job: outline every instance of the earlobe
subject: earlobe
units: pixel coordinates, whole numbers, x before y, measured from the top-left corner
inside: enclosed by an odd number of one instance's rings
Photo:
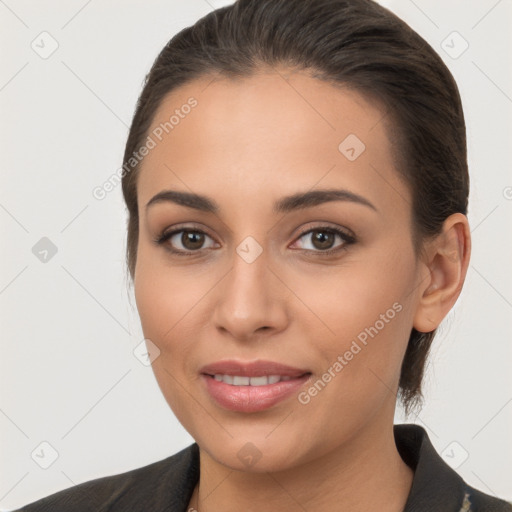
[[[425,267],[426,266],[427,274],[419,288],[420,296],[413,323],[414,328],[420,332],[430,332],[436,329],[455,303],[460,294],[468,268],[471,248],[469,225],[466,216],[460,213],[456,213],[447,218],[444,223],[442,232],[427,244]]]

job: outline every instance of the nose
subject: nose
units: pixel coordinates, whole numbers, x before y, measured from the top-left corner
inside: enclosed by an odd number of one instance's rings
[[[235,252],[232,267],[215,289],[213,320],[215,327],[224,334],[228,333],[233,338],[240,341],[248,341],[259,338],[263,335],[269,336],[285,329],[288,321],[286,302],[287,290],[285,285],[276,275],[276,271],[270,268],[264,251],[256,260],[249,263]]]

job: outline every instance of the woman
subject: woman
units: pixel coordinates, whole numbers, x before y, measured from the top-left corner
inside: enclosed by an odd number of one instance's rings
[[[398,395],[408,411],[420,402],[423,368],[435,331],[456,301],[464,283],[470,255],[470,233],[466,216],[469,186],[464,117],[458,90],[450,72],[429,45],[396,16],[370,0],[241,0],[231,6],[218,9],[174,37],[155,60],[138,102],[125,149],[123,191],[129,214],[127,262],[154,372],[168,404],[197,443],[164,460],[123,474],[90,481],[26,506],[22,510],[181,511],[282,510],[481,511],[509,511],[510,505],[468,486],[437,454],[421,426],[392,424]]]

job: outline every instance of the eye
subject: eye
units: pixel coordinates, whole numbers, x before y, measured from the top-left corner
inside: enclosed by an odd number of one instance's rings
[[[162,233],[153,241],[159,245],[167,244],[167,249],[176,254],[181,255],[186,255],[194,252],[198,252],[203,249],[212,248],[215,244],[212,238],[203,231],[198,229],[178,229],[168,232]],[[204,244],[208,238],[212,243],[205,247]]]
[[[336,228],[325,226],[319,226],[302,233],[298,240],[305,239],[306,241],[309,237],[309,247],[302,247],[302,249],[315,252],[319,252],[325,254],[330,254],[345,249],[347,245],[349,245],[355,242],[355,236]],[[334,245],[337,237],[340,242],[338,245]]]
[[[204,249],[210,249],[216,247],[216,242],[206,233],[200,229],[187,228],[177,229],[166,232],[165,230],[153,241],[159,245],[166,245],[166,249],[175,254],[181,256],[186,256],[195,253],[199,253]],[[319,255],[328,255],[343,250],[349,245],[355,243],[356,239],[354,235],[339,229],[328,226],[320,226],[303,232],[297,240],[310,238],[309,243],[310,247],[300,247],[306,251],[319,253]],[[340,242],[335,246],[336,239]],[[209,244],[205,245],[209,240]]]

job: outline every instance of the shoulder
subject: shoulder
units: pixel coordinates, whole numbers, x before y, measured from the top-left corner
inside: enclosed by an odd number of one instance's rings
[[[405,507],[404,512],[415,512],[421,510],[431,510],[451,512],[512,512],[512,505],[504,500],[490,496],[468,485],[455,470],[451,468],[436,451],[423,427],[412,424],[394,425],[395,440],[398,450],[403,459],[414,471],[412,487]]]
[[[196,442],[181,451],[163,460],[139,468],[115,475],[94,479],[56,493],[20,508],[13,512],[89,512],[93,510],[97,512],[120,512],[136,510],[150,510],[156,512],[167,510],[178,510],[186,505],[199,476],[198,449]]]
[[[469,486],[466,486],[466,492],[465,499],[467,504],[465,509],[462,506],[460,512],[512,512],[512,504],[499,498],[496,498],[480,491]]]

